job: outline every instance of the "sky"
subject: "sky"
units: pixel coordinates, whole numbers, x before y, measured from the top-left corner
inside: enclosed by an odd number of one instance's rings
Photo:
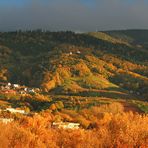
[[[135,29],[148,29],[148,0],[0,0],[0,31],[10,31],[22,29],[23,30],[28,30],[41,29],[53,31],[66,30],[85,32],[90,31],[102,30]]]

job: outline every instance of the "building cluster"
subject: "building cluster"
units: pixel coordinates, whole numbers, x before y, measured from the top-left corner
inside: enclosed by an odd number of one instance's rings
[[[81,54],[81,52],[80,51],[76,51],[76,54]],[[73,52],[69,52],[69,55],[73,55],[74,53]]]
[[[4,83],[0,82],[0,91],[3,93],[5,93],[18,94],[16,93],[21,94],[35,93],[40,92],[40,89],[38,88],[30,88],[23,86],[22,86],[18,84]]]
[[[27,115],[28,113],[24,111],[26,110],[22,110],[18,108],[7,108],[5,109],[0,109],[0,113],[3,112],[9,112],[13,114],[19,113],[20,114]],[[15,120],[12,118],[6,118],[2,117],[4,118],[0,118],[0,122],[5,123],[6,124],[11,122]]]

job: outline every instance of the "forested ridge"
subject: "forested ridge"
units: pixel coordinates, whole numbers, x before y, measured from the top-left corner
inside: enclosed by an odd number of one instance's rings
[[[138,92],[145,96],[147,92],[147,70],[147,66],[148,52],[145,46],[146,40],[138,46],[139,42],[137,40],[140,31],[134,32],[135,42],[134,46],[130,41],[127,45],[127,40],[123,42],[123,36],[116,32],[102,33],[98,32],[94,33],[88,33],[78,34],[71,32],[43,32],[40,30],[35,31],[17,32],[0,33],[0,59],[1,74],[0,81],[9,81],[15,83],[24,84],[30,86],[38,87],[42,87],[48,91],[55,89],[59,87],[67,86],[73,83],[82,88],[94,88],[99,89],[113,87],[118,87],[123,88],[127,90],[133,90],[135,93]],[[131,31],[125,31],[125,35],[127,33],[127,38]],[[96,83],[99,83],[99,81],[106,81],[98,85]],[[108,82],[108,86],[102,86]],[[89,79],[89,81],[85,82],[85,79]],[[91,84],[94,80],[95,83]],[[115,84],[117,86],[112,86]],[[113,37],[111,36],[113,33]]]

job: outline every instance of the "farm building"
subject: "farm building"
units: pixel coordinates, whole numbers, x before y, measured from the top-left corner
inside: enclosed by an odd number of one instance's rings
[[[53,122],[52,126],[55,128],[57,128],[62,129],[60,128],[65,129],[78,129],[80,125],[79,123],[63,122]]]

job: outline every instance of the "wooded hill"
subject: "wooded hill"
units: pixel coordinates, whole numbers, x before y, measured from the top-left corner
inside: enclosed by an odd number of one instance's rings
[[[64,32],[50,32],[48,31],[44,32],[40,30],[34,31],[21,31],[0,33],[0,81],[7,82],[17,83],[33,87],[41,87],[44,92],[48,92],[56,94],[77,95],[84,96],[103,96],[107,97],[114,96],[114,98],[120,97],[119,93],[125,93],[126,95],[120,98],[130,98],[127,94],[132,94],[145,100],[148,98],[148,30],[136,30],[114,31],[98,32],[82,33],[80,34],[68,31]],[[101,94],[100,90],[104,91]]]

